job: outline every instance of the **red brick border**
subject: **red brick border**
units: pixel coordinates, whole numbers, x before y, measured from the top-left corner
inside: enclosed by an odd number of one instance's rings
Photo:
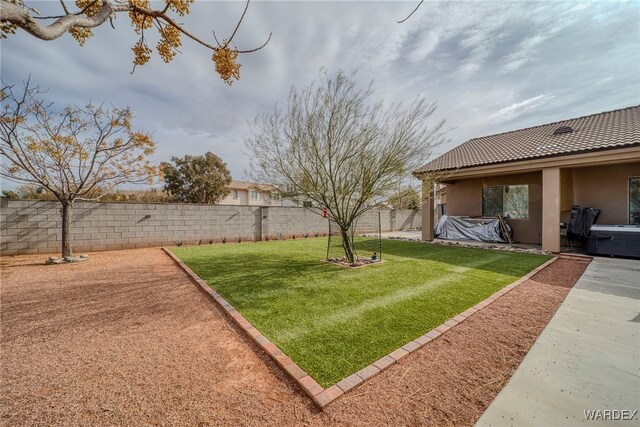
[[[322,409],[345,393],[359,386],[409,354],[414,352],[465,320],[472,315],[507,293],[539,272],[561,257],[556,256],[544,263],[521,278],[503,288],[487,298],[421,336],[388,354],[357,372],[352,374],[326,389],[319,384],[249,322],[230,304],[219,294],[208,285],[174,254],[166,248],[162,248],[190,277],[199,287],[204,292],[213,299],[228,316],[246,333],[248,337],[282,368],[312,399],[317,406]]]

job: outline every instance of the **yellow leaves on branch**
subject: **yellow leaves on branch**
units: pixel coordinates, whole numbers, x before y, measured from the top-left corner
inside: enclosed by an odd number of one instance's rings
[[[127,182],[153,182],[157,174],[157,169],[150,165],[149,158],[155,152],[155,144],[150,133],[131,130],[132,111],[127,107],[108,109],[101,105],[69,106],[60,109],[34,95],[40,92],[27,86],[25,98],[15,96],[7,90],[0,91],[0,98],[7,107],[0,110],[0,120],[4,128],[21,122],[14,141],[2,152],[7,157],[1,168],[9,177],[33,179],[40,182],[52,183],[63,191],[75,192],[80,181],[87,189],[96,184],[118,185]],[[23,117],[21,110],[28,114]]]
[[[68,31],[79,44],[80,46],[84,46],[85,43],[93,34],[92,30],[89,28],[72,27]]]
[[[153,24],[151,19],[145,15],[137,12],[133,10],[129,11],[129,16],[132,22],[132,24],[136,33],[141,34],[142,30],[145,30],[151,28]],[[138,7],[148,9],[150,8],[150,4],[149,0],[129,0],[130,4]]]
[[[166,2],[169,6],[169,8],[173,10],[181,16],[184,16],[188,14],[190,5],[195,1],[193,0],[166,0]]]
[[[228,47],[225,42],[221,47],[217,48],[212,57],[212,59],[215,64],[216,71],[228,85],[232,85],[234,79],[239,81],[240,75],[240,70],[241,66],[237,61],[238,55],[237,51]]]
[[[154,184],[154,181],[156,177],[161,177],[160,171],[158,167],[152,166],[147,162],[143,167],[144,171],[144,173],[147,177],[147,183],[150,185]]]
[[[134,53],[134,65],[143,65],[150,60],[151,49],[145,44],[143,40],[141,40],[136,43],[132,49]]]
[[[159,30],[160,39],[156,46],[156,50],[165,63],[170,62],[175,56],[177,52],[177,48],[181,46],[181,33],[179,29],[170,24],[163,25],[156,19]],[[153,27],[153,18],[132,10],[129,13],[135,32],[142,35],[143,31]],[[142,37],[132,48],[134,55],[134,63],[136,66],[145,64],[149,61],[152,50],[147,46]],[[189,7],[193,0],[166,0],[168,7],[180,15],[183,16],[189,13]],[[150,4],[149,0],[130,0],[131,5],[141,8],[150,9]]]
[[[82,10],[85,15],[89,17],[96,15],[100,10],[103,5],[103,0],[76,0],[75,2],[77,7]]]
[[[17,126],[23,124],[25,121],[24,116],[19,116],[15,115],[17,116],[4,116],[0,118],[0,122],[1,121],[6,124],[12,126]]]
[[[103,0],[76,0],[75,2],[77,7],[83,12],[83,14],[89,17],[93,16],[99,12],[103,4]],[[80,46],[84,46],[85,42],[94,34],[90,28],[73,27],[69,29],[69,32],[73,37],[79,44]]]
[[[150,0],[128,0],[129,4],[134,7],[128,12],[134,31],[141,36],[139,40],[132,48],[134,55],[133,62],[135,66],[141,66],[147,63],[151,57],[152,50],[146,43],[144,39],[144,31],[153,27],[155,22],[158,29],[160,38],[156,46],[156,50],[165,63],[172,62],[181,44],[181,29],[152,14],[160,12],[152,9]],[[241,65],[237,62],[238,56],[238,51],[229,47],[226,40],[221,47],[216,48],[212,56],[216,71],[228,85],[232,85],[234,80],[239,80]],[[98,13],[106,0],[75,0],[76,5],[84,15],[91,17]],[[185,16],[190,13],[190,5],[196,0],[165,0],[168,9],[181,16]],[[93,34],[92,30],[88,28],[72,27],[68,31],[82,47]],[[140,9],[146,9],[152,16],[135,10],[136,7]],[[12,30],[2,27],[3,34]]]
[[[103,5],[103,0],[75,0],[76,6],[80,9],[82,13],[89,17],[96,15],[100,10]]]
[[[43,145],[33,140],[31,140],[25,145],[26,150],[32,153],[36,153],[42,149]]]
[[[161,34],[161,38],[157,45],[157,49],[158,53],[166,63],[170,62],[174,58],[176,53],[176,49],[181,46],[181,34],[179,30],[173,26],[168,25],[162,28]]]

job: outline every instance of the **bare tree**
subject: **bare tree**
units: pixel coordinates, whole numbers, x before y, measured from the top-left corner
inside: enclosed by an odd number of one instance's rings
[[[0,0],[0,33],[3,38],[13,33],[19,28],[42,40],[54,40],[68,32],[82,45],[92,36],[92,28],[98,27],[109,21],[114,29],[113,20],[117,14],[127,13],[130,18],[133,29],[140,36],[133,48],[134,56],[134,66],[143,65],[149,60],[152,51],[145,38],[145,31],[155,28],[160,39],[156,46],[157,52],[165,62],[170,62],[179,50],[182,35],[213,52],[212,58],[217,72],[226,83],[232,84],[233,79],[239,80],[240,65],[237,61],[238,54],[254,52],[264,47],[270,41],[271,33],[264,44],[250,50],[239,50],[233,47],[233,40],[246,14],[250,0],[247,0],[244,10],[232,34],[221,42],[217,38],[214,31],[213,36],[215,43],[207,42],[184,27],[175,19],[190,14],[190,5],[195,0],[167,0],[162,8],[152,9],[150,0],[77,0],[73,1],[59,0],[61,15],[41,16],[37,9],[27,5],[35,2],[20,0]]]
[[[285,110],[277,108],[256,118],[254,135],[247,143],[251,158],[254,177],[258,181],[270,183],[278,187],[289,197],[313,202],[328,209],[329,217],[339,226],[345,255],[350,264],[355,261],[351,240],[349,236],[351,226],[365,212],[388,198],[402,181],[429,156],[433,147],[443,141],[442,129],[444,122],[435,123],[432,127],[427,126],[427,119],[436,111],[436,104],[418,98],[405,109],[397,103],[386,107],[382,101],[372,102],[373,91],[372,84],[363,88],[358,87],[353,79],[341,72],[332,77],[323,71],[319,81],[302,90],[292,89]]]
[[[62,257],[68,258],[73,256],[70,235],[72,208],[76,200],[95,200],[122,184],[152,182],[158,171],[146,160],[155,151],[155,145],[150,135],[142,131],[134,131],[131,124],[132,114],[129,108],[107,108],[89,103],[85,107],[67,106],[60,110],[56,109],[54,103],[43,100],[41,96],[42,92],[27,81],[22,91],[14,92],[14,87],[3,82],[0,97],[2,108],[0,115],[0,156],[2,161],[0,175],[13,181],[41,186],[53,194],[62,205]],[[96,189],[101,189],[105,193],[97,194]]]

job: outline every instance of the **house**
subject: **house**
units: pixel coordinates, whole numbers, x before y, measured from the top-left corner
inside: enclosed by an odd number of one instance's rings
[[[282,206],[282,200],[281,195],[278,189],[270,185],[234,180],[232,180],[228,187],[230,192],[225,199],[221,200],[218,204],[223,205],[244,205],[267,206]]]
[[[559,252],[561,245],[560,223],[568,221],[572,205],[601,209],[598,224],[640,224],[640,106],[630,107],[483,137],[472,139],[436,158],[413,173],[422,180],[424,197],[422,239],[428,241],[434,238],[434,216],[426,214],[434,211],[433,179],[446,185],[446,214],[454,216],[494,216],[501,212],[507,215],[514,234],[514,240],[525,243],[541,244],[544,250]]]

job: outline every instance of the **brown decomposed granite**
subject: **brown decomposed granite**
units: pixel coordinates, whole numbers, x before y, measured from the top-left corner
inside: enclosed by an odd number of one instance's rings
[[[327,389],[332,396],[342,395],[321,412],[278,365],[258,349],[244,332],[219,310],[160,249],[135,250],[94,253],[88,262],[53,266],[41,265],[46,256],[3,257],[1,274],[0,425],[352,425],[472,425],[500,391],[588,264],[582,260],[560,259],[497,300],[343,396],[339,386]]]

